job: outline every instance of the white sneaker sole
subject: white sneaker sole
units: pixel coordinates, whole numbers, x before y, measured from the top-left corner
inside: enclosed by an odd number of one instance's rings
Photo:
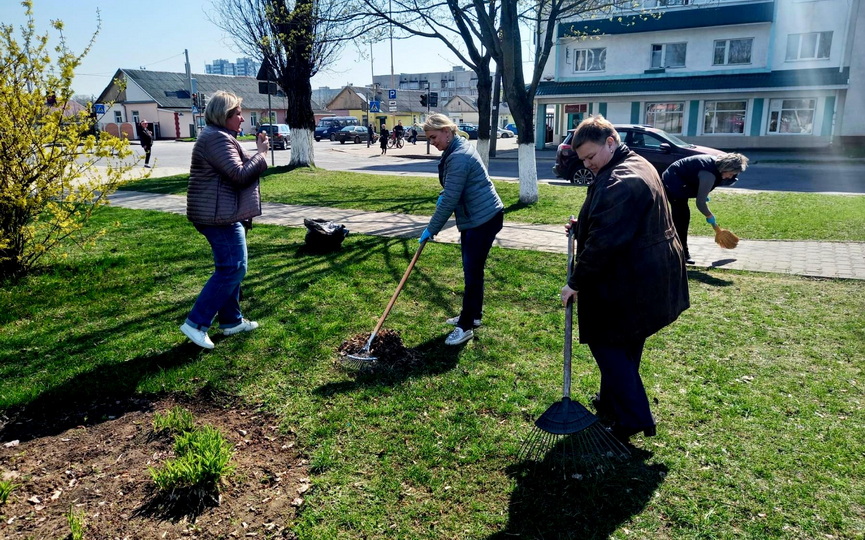
[[[198,346],[203,348],[212,350],[216,346],[210,341],[206,341],[200,338],[193,333],[194,329],[192,329],[185,324],[180,327],[181,332],[191,341]]]

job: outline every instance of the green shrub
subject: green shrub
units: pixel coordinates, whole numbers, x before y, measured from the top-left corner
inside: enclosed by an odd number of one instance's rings
[[[194,429],[194,417],[189,411],[179,406],[176,406],[166,413],[154,413],[153,426],[154,431],[158,433],[166,431],[175,434],[189,432]]]
[[[229,463],[233,455],[232,447],[219,430],[211,426],[205,426],[196,430],[182,433],[177,436],[174,447],[176,458],[168,461],[160,470],[150,469],[151,476],[159,489],[164,492],[173,492],[179,490],[189,490],[197,492],[209,492],[218,491],[221,479],[234,471],[234,466]]]
[[[84,537],[84,529],[85,525],[84,520],[85,515],[83,511],[77,511],[72,506],[66,516],[68,525],[70,529],[70,533],[69,537],[73,540],[82,540]]]
[[[0,482],[0,504],[5,504],[13,491],[21,485],[15,484],[10,480],[5,480]]]

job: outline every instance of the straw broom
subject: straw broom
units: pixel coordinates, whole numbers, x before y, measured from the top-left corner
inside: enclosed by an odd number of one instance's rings
[[[711,225],[715,231],[715,242],[721,247],[727,249],[732,249],[736,248],[739,242],[739,237],[729,230],[722,228],[716,224]]]

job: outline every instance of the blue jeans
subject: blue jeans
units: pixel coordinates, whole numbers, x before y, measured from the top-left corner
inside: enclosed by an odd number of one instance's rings
[[[229,328],[242,323],[242,316],[239,304],[240,284],[247,272],[247,250],[245,230],[239,221],[231,225],[217,226],[194,224],[195,228],[207,239],[211,246],[215,265],[215,270],[204,286],[187,318],[186,323],[201,330],[207,330],[217,314],[220,328]]]
[[[601,371],[600,398],[605,408],[609,409],[614,416],[617,428],[626,433],[634,433],[656,425],[650,410],[649,403],[639,371],[645,339],[640,339],[631,342],[625,341],[615,345],[587,343]]]
[[[497,234],[503,228],[503,210],[485,223],[477,227],[461,231],[461,248],[465,287],[464,291],[462,309],[457,326],[464,330],[473,329],[473,320],[482,318],[484,294],[484,271],[489,252]]]

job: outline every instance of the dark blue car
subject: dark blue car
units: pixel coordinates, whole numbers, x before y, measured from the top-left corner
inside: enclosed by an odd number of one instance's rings
[[[478,139],[479,132],[477,126],[472,124],[459,124],[458,128],[463,131],[467,133],[470,139]]]

